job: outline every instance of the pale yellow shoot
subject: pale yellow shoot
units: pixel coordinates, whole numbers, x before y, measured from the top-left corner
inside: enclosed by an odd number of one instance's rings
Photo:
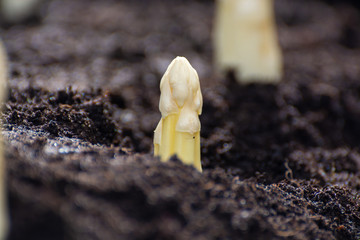
[[[154,154],[155,156],[159,156],[159,151],[161,138],[162,130],[162,119],[161,119],[158,124],[155,130],[154,131],[154,137],[153,141],[154,147]]]
[[[282,77],[282,69],[283,67],[281,49],[278,43],[274,13],[273,0],[217,0],[216,14],[214,36],[215,62],[217,70],[223,72],[233,70],[238,81],[241,82],[251,82],[255,81],[272,83],[280,81]]]
[[[186,58],[182,57],[177,57],[172,61],[161,80],[160,87],[161,93],[159,107],[162,117],[158,125],[155,130],[154,137],[154,156],[160,156],[161,161],[168,161],[171,156],[175,154],[186,164],[191,165],[202,172],[200,156],[200,123],[199,116],[202,110],[202,97],[199,79],[196,70],[190,64]]]
[[[6,187],[5,183],[6,179],[6,169],[2,139],[0,134],[0,240],[6,239],[8,231],[8,227],[9,223],[8,220],[8,216],[6,196]],[[0,39],[0,101],[1,103],[5,100],[6,96],[7,82],[8,70],[6,52]]]
[[[161,137],[159,151],[161,159],[161,160],[166,161],[173,155],[176,153],[175,148],[175,139],[176,133],[175,128],[176,130],[176,124],[178,120],[178,115],[176,114],[171,114],[166,117],[162,119],[162,124]]]

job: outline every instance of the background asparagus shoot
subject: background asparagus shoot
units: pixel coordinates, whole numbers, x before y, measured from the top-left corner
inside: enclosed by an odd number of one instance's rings
[[[160,98],[159,107],[162,117],[158,125],[155,130],[154,137],[154,155],[159,156],[162,161],[167,161],[172,155],[176,154],[180,160],[189,165],[193,165],[198,170],[202,172],[200,156],[200,123],[199,116],[202,110],[202,97],[198,75],[196,71],[190,64],[186,58],[182,57],[176,57],[170,64],[167,69],[161,80],[160,85],[161,94]]]
[[[214,36],[215,62],[217,70],[221,72],[233,70],[238,81],[241,82],[250,82],[254,81],[270,83],[280,81],[282,76],[282,57],[280,48],[278,43],[274,13],[273,0],[217,0],[216,14]]]
[[[7,209],[5,184],[6,168],[3,147],[2,138],[0,133],[0,240],[6,239],[8,231],[8,214]],[[4,102],[6,97],[7,81],[8,72],[7,67],[7,59],[5,49],[0,39],[0,103]]]
[[[31,16],[37,11],[37,9],[44,0],[0,0],[0,11],[2,18],[8,22],[13,23],[14,23],[22,21]]]

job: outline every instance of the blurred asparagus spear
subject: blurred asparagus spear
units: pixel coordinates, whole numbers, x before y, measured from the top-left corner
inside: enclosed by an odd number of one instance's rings
[[[0,7],[1,13],[3,20],[4,20],[9,23],[15,23],[20,22],[26,19],[34,14],[37,10],[40,5],[44,0],[0,0]]]
[[[233,70],[238,81],[241,82],[254,82],[252,81],[274,83],[280,81],[282,77],[282,55],[278,42],[274,14],[273,0],[217,0],[216,14],[214,36],[215,62],[217,70],[221,72]]]

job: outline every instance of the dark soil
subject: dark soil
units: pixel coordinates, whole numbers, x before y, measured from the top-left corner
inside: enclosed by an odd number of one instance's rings
[[[322,1],[276,0],[276,9],[280,41],[284,52],[285,76],[279,85],[238,85],[230,73],[226,78],[215,75],[212,66],[211,32],[214,9],[214,1],[176,1],[55,0],[46,2],[30,20],[16,25],[2,24],[1,32],[11,60],[11,73],[9,98],[5,105],[3,134],[5,139],[8,170],[8,186],[11,221],[10,239],[87,239],[295,239],[338,239],[360,240],[360,14],[358,1]],[[170,61],[178,55],[186,56],[199,73],[204,100],[201,135],[203,174],[183,164],[175,158],[165,164],[152,156],[152,134],[160,116],[158,108],[160,79]]]

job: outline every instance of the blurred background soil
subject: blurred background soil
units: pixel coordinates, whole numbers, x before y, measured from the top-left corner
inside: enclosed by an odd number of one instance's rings
[[[10,239],[220,239],[360,239],[360,14],[358,1],[323,1],[277,0],[275,5],[280,42],[283,50],[285,69],[283,81],[279,85],[261,84],[238,85],[230,73],[227,77],[216,75],[213,68],[211,35],[215,5],[214,1],[146,0],[123,1],[107,0],[55,0],[45,2],[36,14],[18,25],[2,23],[0,32],[9,54],[11,71],[9,98],[5,105],[3,133],[6,145],[8,172],[8,186],[11,221]],[[160,79],[172,59],[177,56],[186,56],[200,75],[204,104],[201,120],[202,162],[204,170],[202,174],[174,158],[168,163],[162,163],[152,156],[152,137],[154,128],[161,116],[158,107]]]

